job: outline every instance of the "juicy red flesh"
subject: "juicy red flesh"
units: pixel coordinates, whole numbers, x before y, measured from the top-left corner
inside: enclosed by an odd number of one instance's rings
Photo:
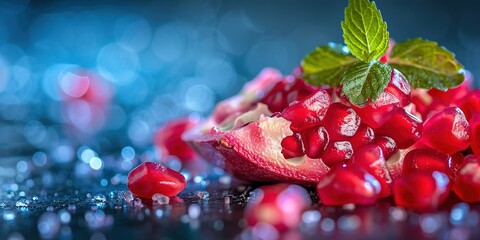
[[[161,151],[162,156],[160,157],[165,157],[169,155],[177,156],[180,160],[191,160],[197,157],[196,153],[189,146],[182,138],[183,133],[184,133],[192,128],[200,121],[196,118],[190,117],[186,117],[169,122],[156,131],[154,138],[154,143]]]
[[[171,197],[175,196],[181,192],[186,186],[185,177],[181,174],[160,164],[151,162],[146,162],[141,164],[129,172],[127,180],[127,187],[133,194],[141,198],[147,199],[151,199],[154,194],[159,193],[166,196]]]
[[[366,171],[364,169],[350,166],[339,166],[332,169],[319,183],[316,190],[320,200],[323,204],[330,206],[339,206],[347,204],[355,204],[366,205],[374,203],[377,199],[380,191],[380,184],[377,179]]]
[[[422,132],[421,141],[428,146],[440,152],[451,154],[464,150],[470,145],[470,126],[463,113],[459,108],[453,107],[449,107],[440,111],[433,115],[425,121]]]
[[[296,101],[300,101],[304,99],[316,90],[316,88],[308,85],[302,80],[297,78],[287,78],[277,83],[273,87],[259,102],[266,104],[271,112],[281,112],[293,102]]]
[[[375,144],[379,146],[382,150],[385,159],[388,159],[395,154],[398,150],[398,148],[394,140],[391,138],[387,136],[377,136],[377,137],[373,142],[373,144]]]
[[[417,141],[420,137],[421,130],[422,124],[419,119],[402,108],[398,108],[392,113],[390,117],[382,126],[374,131],[378,134],[388,136],[392,138],[396,143],[397,147],[401,149],[408,148]]]
[[[465,158],[464,163],[461,168],[454,184],[453,189],[456,195],[463,201],[471,203],[476,202],[480,202],[480,155],[470,155]]]
[[[449,180],[448,176],[437,171],[416,171],[403,176],[393,182],[393,195],[395,203],[400,206],[421,212],[436,210],[447,198],[450,190],[449,187]]]
[[[310,205],[311,201],[307,191],[300,186],[287,184],[275,184],[277,185],[264,186],[252,192],[252,198],[248,203],[245,212],[245,217],[248,226],[253,227],[258,224],[267,224],[282,232],[298,227],[301,222],[301,216],[303,211]]]
[[[415,149],[407,153],[404,158],[403,167],[403,175],[418,171],[437,171],[448,175],[453,182],[454,178],[452,158],[450,155],[436,151],[437,150],[426,148],[418,148],[420,149]]]
[[[476,113],[474,114],[473,114],[469,122],[470,128],[471,126],[471,148],[474,154],[480,154],[480,113]]]
[[[365,124],[360,124],[357,131],[353,137],[348,140],[351,144],[353,149],[356,149],[362,146],[372,142],[375,138],[375,134],[372,128]]]
[[[352,157],[351,161],[348,163],[352,166],[365,169],[368,173],[375,177],[379,182],[381,187],[381,191],[379,193],[379,198],[387,197],[391,195],[391,186],[392,180],[389,172],[387,168],[385,159],[383,155],[382,149],[377,145],[373,144],[368,144],[356,150]]]
[[[305,153],[308,157],[313,158],[320,158],[322,155],[329,141],[328,133],[327,132],[324,127],[320,126],[318,127],[314,127],[306,130],[301,133],[302,138],[305,148]]]
[[[294,133],[293,135],[285,137],[281,142],[282,149],[282,153],[285,157],[286,159],[303,156],[305,153],[303,144],[301,139],[301,135],[297,133]]]
[[[335,141],[342,140],[346,140],[354,136],[358,129],[360,124],[360,118],[357,114],[352,108],[348,107],[341,103],[332,103],[328,109],[324,121],[324,126],[327,131],[329,135],[330,140]]]
[[[293,102],[290,106],[286,107],[282,112],[282,116],[286,119],[292,122],[290,126],[292,130],[297,132],[305,130],[311,127],[319,125],[324,117],[331,102],[330,96],[323,90],[318,90],[302,100],[297,102]]]
[[[326,148],[322,156],[322,158],[324,162],[328,167],[332,167],[336,165],[341,164],[345,162],[350,159],[353,153],[353,149],[349,141],[337,141],[335,142],[330,142],[328,146]]]

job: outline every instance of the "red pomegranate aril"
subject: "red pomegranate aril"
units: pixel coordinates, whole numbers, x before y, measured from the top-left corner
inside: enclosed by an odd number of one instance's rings
[[[177,157],[181,160],[185,161],[187,160],[191,160],[197,157],[196,153],[189,146],[182,138],[183,133],[189,130],[198,124],[200,120],[196,117],[190,116],[168,122],[156,131],[154,138],[154,145],[161,149],[162,158],[172,155]]]
[[[464,150],[470,145],[470,127],[462,111],[456,107],[448,107],[434,114],[424,122],[421,139],[424,144],[440,152],[451,154]]]
[[[480,112],[477,113],[473,114],[469,122],[469,124],[471,128],[471,144],[470,146],[474,154],[480,154]]]
[[[348,140],[351,144],[353,149],[356,149],[362,146],[372,142],[375,138],[375,134],[372,128],[365,124],[360,124],[357,131],[353,137]]]
[[[302,213],[311,203],[310,197],[305,189],[297,185],[283,184],[275,184],[277,185],[264,186],[257,189],[252,192],[252,198],[247,204],[245,212],[245,218],[248,226],[253,227],[258,224],[267,224],[281,232],[296,228],[301,222],[301,217]]]
[[[320,126],[316,127],[314,127],[306,130],[301,133],[302,139],[305,149],[305,153],[308,157],[313,158],[320,158],[322,155],[329,141],[328,133],[327,132],[324,127]]]
[[[381,187],[381,191],[379,193],[379,198],[387,197],[391,195],[391,186],[392,180],[390,176],[382,150],[378,145],[372,144],[367,144],[358,149],[356,149],[349,164],[350,165],[355,167],[359,167],[364,169],[370,174],[376,178],[379,182]]]
[[[372,143],[379,146],[382,150],[385,159],[388,159],[395,154],[398,150],[398,148],[395,141],[390,137],[386,136],[379,136],[377,135],[375,139]]]
[[[277,83],[273,86],[273,88],[259,101],[267,105],[270,111],[275,112],[281,112],[288,104],[285,97],[284,96],[284,89],[286,85],[286,81],[281,81]]]
[[[452,158],[450,155],[436,151],[436,150],[428,148],[418,148],[410,151],[405,155],[403,163],[403,167],[402,171],[403,175],[407,175],[410,173],[418,171],[438,171],[448,175],[453,184],[454,177],[452,165]]]
[[[391,112],[399,107],[400,103],[398,98],[397,98],[392,94],[388,92],[382,92],[377,100],[373,103],[369,102],[363,106],[352,106],[358,115],[360,116],[361,120],[371,127],[375,129],[381,126],[384,122],[388,120]]]
[[[346,141],[338,141],[334,142],[330,142],[327,146],[322,156],[323,161],[328,167],[332,167],[336,165],[341,164],[345,162],[350,159],[353,154],[353,150],[351,145],[350,142]]]
[[[456,195],[462,200],[469,203],[476,202],[480,202],[480,155],[469,155],[465,157],[465,158],[459,173],[456,179],[453,189]]]
[[[390,93],[394,96],[399,100],[399,107],[403,107],[407,105],[411,102],[411,87],[405,77],[402,73],[395,69],[394,69],[391,74],[391,79],[386,88],[384,91]]]
[[[473,115],[474,114],[480,112],[480,90],[476,88],[476,90],[471,91],[462,99],[461,99],[459,104],[458,105],[459,108],[462,109],[463,113],[464,113],[467,120],[470,120]]]
[[[292,122],[290,127],[293,131],[300,132],[317,125],[319,125],[324,117],[331,102],[330,96],[323,90],[318,90],[304,99],[298,102],[294,102],[289,106],[282,111],[282,116],[286,119]]]
[[[127,187],[133,194],[141,198],[150,199],[156,192],[166,196],[171,197],[175,196],[181,192],[186,186],[186,181],[183,175],[158,163],[146,162],[141,164],[129,172],[127,180]]]
[[[331,206],[341,206],[347,204],[355,204],[364,205],[373,204],[378,199],[378,195],[381,189],[380,184],[377,179],[365,170],[361,168],[350,166],[338,166],[331,169],[329,173],[319,182],[316,189],[319,199],[324,205]]]
[[[444,106],[448,106],[453,103],[458,103],[459,100],[463,98],[469,94],[472,88],[472,80],[473,78],[470,72],[466,71],[465,72],[465,78],[463,82],[458,86],[454,88],[451,88],[446,91],[439,90],[434,88],[428,91],[428,95],[430,95],[435,102],[439,102],[440,103]]]
[[[385,135],[391,137],[395,142],[398,148],[403,149],[410,147],[413,144],[420,138],[422,123],[420,119],[406,111],[405,109],[401,108],[397,108],[391,115],[388,121],[385,122],[382,126],[375,130],[376,133],[380,135]]]
[[[436,171],[416,171],[403,176],[398,179],[394,180],[392,188],[393,192],[394,201],[396,205],[420,212],[426,212],[436,210],[448,197],[450,189],[449,186],[449,179],[446,174]]]
[[[281,141],[282,151],[282,153],[286,159],[288,159],[305,155],[305,153],[304,146],[302,142],[301,135],[298,133],[294,133],[293,135],[287,136]]]
[[[331,104],[327,112],[323,121],[324,122],[324,126],[327,131],[329,135],[330,140],[334,141],[339,140],[347,140],[354,136],[358,129],[361,122],[360,118],[357,114],[353,108],[346,106],[341,103],[337,102]]]

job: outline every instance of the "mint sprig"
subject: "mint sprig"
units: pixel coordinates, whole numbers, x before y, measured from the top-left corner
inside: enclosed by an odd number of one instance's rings
[[[375,3],[368,0],[349,0],[349,4],[345,10],[345,19],[342,23],[343,35],[346,46],[338,44],[330,44],[326,46],[320,46],[302,60],[303,76],[308,83],[318,86],[327,85],[334,87],[342,84],[342,94],[349,98],[350,102],[357,105],[362,105],[369,101],[375,101],[384,90],[390,79],[391,71],[395,68],[404,74],[413,88],[435,88],[443,90],[459,85],[464,79],[463,66],[455,59],[454,54],[434,42],[418,38],[399,43],[394,46],[390,55],[388,64],[377,61],[387,51],[389,43],[389,34],[387,30],[387,25],[383,20],[380,12],[376,7]]]
[[[419,38],[415,38],[395,45],[392,50],[389,62],[390,65],[403,73],[409,81],[412,87],[417,88],[427,88],[425,89],[435,88],[443,90],[459,85],[464,79],[464,72],[463,67],[455,58],[454,54],[450,52],[445,48],[440,46],[435,42]]]
[[[354,56],[365,62],[370,62],[379,58],[385,53],[388,48],[389,42],[389,33],[387,30],[387,24],[383,20],[380,12],[376,7],[375,3],[367,0],[350,0],[348,6],[345,10],[345,19],[342,23],[343,35],[345,43]]]

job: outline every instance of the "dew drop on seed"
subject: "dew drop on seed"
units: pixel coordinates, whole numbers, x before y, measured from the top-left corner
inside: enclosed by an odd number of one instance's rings
[[[152,197],[152,200],[156,203],[160,204],[161,205],[169,204],[169,202],[170,198],[164,195],[159,193],[155,193]]]
[[[302,222],[309,225],[312,224],[316,224],[320,221],[321,217],[321,213],[319,211],[315,210],[307,210],[309,211],[305,211],[302,215]]]
[[[205,191],[198,191],[197,193],[197,197],[199,197],[201,199],[208,199],[209,197],[209,192]]]
[[[337,224],[338,222],[338,227],[340,230],[347,231],[353,231],[357,230],[360,226],[361,224],[361,220],[358,216],[354,215],[350,216],[343,216],[338,219]]]
[[[192,219],[197,219],[200,215],[201,211],[200,206],[196,204],[193,204],[188,207],[188,216]]]
[[[334,220],[329,218],[325,218],[325,219],[321,221],[320,226],[322,230],[322,231],[326,232],[330,232],[334,231],[335,227],[335,222]]]

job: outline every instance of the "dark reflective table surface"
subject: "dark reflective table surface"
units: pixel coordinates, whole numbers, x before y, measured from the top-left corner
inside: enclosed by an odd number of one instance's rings
[[[245,208],[251,198],[251,194],[257,185],[243,183],[231,178],[220,169],[207,165],[201,161],[195,161],[183,165],[176,159],[167,159],[162,162],[173,168],[179,169],[188,180],[187,189],[166,204],[134,198],[125,186],[128,170],[143,161],[149,160],[153,153],[136,153],[130,148],[124,148],[121,154],[105,156],[100,156],[90,148],[83,147],[77,150],[77,155],[70,162],[58,163],[55,158],[39,151],[29,157],[3,158],[0,167],[0,239],[187,239],[322,239],[326,238],[339,239],[403,239],[410,237],[425,239],[480,239],[478,206],[464,204],[453,198],[437,212],[420,214],[408,211],[393,205],[391,199],[383,200],[372,206],[347,206],[336,208],[322,206],[318,201],[313,189],[308,189],[313,204],[303,213],[301,222],[298,228],[282,234],[271,228],[248,228],[243,217]]]

